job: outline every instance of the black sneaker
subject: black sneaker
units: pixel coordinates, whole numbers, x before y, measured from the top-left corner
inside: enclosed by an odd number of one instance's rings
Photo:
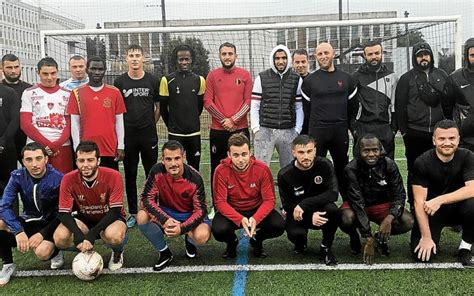
[[[307,249],[307,245],[305,244],[303,245],[295,245],[294,249],[294,253],[297,255],[301,255],[306,253]]]
[[[236,257],[237,255],[237,250],[238,240],[236,237],[233,243],[227,243],[227,247],[225,251],[222,255],[223,258],[226,259],[232,259]]]
[[[466,268],[474,268],[474,262],[473,260],[471,251],[467,249],[460,249],[458,253],[458,257],[460,262]]]
[[[351,237],[350,238],[350,246],[351,252],[353,255],[357,255],[361,254],[361,251],[362,247],[359,235]]]
[[[255,257],[263,259],[267,257],[268,255],[264,252],[263,247],[262,241],[258,241],[250,237],[249,242],[253,249],[253,254]]]
[[[197,248],[195,245],[188,241],[188,237],[189,236],[185,235],[185,254],[187,258],[192,259],[196,257],[197,253]]]
[[[375,233],[375,238],[377,241],[377,247],[379,251],[382,256],[389,256],[390,252],[387,242],[383,242],[383,241],[379,239],[379,232]]]
[[[163,251],[160,252],[160,256],[158,262],[154,265],[153,270],[155,271],[159,271],[164,269],[165,268],[172,262],[173,258],[172,252],[171,252],[169,248],[168,248]]]
[[[330,266],[334,266],[338,263],[336,258],[332,252],[330,248],[326,247],[321,247],[320,252],[320,260],[324,262],[326,265]]]

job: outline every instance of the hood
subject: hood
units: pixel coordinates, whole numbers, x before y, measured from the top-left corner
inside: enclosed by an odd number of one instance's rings
[[[472,47],[474,47],[474,38],[470,38],[465,42],[464,47],[464,67],[467,68],[468,68],[469,64],[468,55],[469,57],[469,49]]]
[[[279,72],[276,68],[274,64],[274,57],[275,53],[279,50],[283,50],[286,54],[287,56],[287,65],[285,69],[281,74],[285,74],[292,66],[292,60],[290,52],[288,48],[284,45],[282,45],[280,44],[273,48],[270,55],[270,61],[271,69],[277,74],[279,74]]]
[[[421,51],[428,51],[430,54],[431,59],[430,68],[430,72],[433,68],[434,66],[434,58],[432,50],[429,44],[427,43],[422,41],[417,43],[413,46],[412,55],[412,67],[416,69],[422,71],[421,67],[417,64],[416,59],[416,54]]]

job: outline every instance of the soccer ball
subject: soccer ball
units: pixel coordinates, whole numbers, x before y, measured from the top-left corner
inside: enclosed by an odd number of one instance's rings
[[[90,281],[94,279],[100,275],[102,271],[103,267],[103,260],[100,254],[94,251],[90,251],[84,253],[82,252],[76,255],[72,263],[72,269],[74,274],[80,279],[86,281]]]

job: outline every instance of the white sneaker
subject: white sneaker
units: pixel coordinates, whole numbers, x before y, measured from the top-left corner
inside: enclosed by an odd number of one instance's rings
[[[64,264],[64,256],[63,251],[59,251],[59,252],[55,257],[51,258],[50,268],[53,270],[55,270],[61,268]]]
[[[110,271],[114,271],[120,269],[123,265],[123,251],[119,253],[112,251],[110,259],[108,265],[108,267]]]
[[[0,287],[6,285],[9,281],[12,275],[14,275],[16,271],[16,265],[13,263],[9,263],[11,264],[4,264],[2,269],[0,272]]]

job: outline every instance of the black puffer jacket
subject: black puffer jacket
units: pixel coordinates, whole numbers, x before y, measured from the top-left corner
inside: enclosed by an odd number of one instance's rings
[[[444,91],[447,75],[443,70],[434,67],[434,61],[432,52],[428,43],[420,42],[413,47],[412,62],[413,68],[401,76],[396,89],[395,102],[395,112],[399,129],[404,135],[408,128],[424,132],[432,132],[435,124],[444,118],[441,101],[445,100],[445,96]],[[416,61],[416,52],[422,49],[430,50],[431,62],[430,67],[427,73],[420,68]]]
[[[390,202],[390,214],[397,218],[402,215],[406,197],[406,195],[401,175],[395,162],[383,153],[375,166],[368,166],[358,155],[344,168],[344,180],[348,187],[347,194],[348,200],[351,208],[354,212],[360,225],[360,232],[363,237],[371,236],[370,222],[364,210],[365,207]]]

